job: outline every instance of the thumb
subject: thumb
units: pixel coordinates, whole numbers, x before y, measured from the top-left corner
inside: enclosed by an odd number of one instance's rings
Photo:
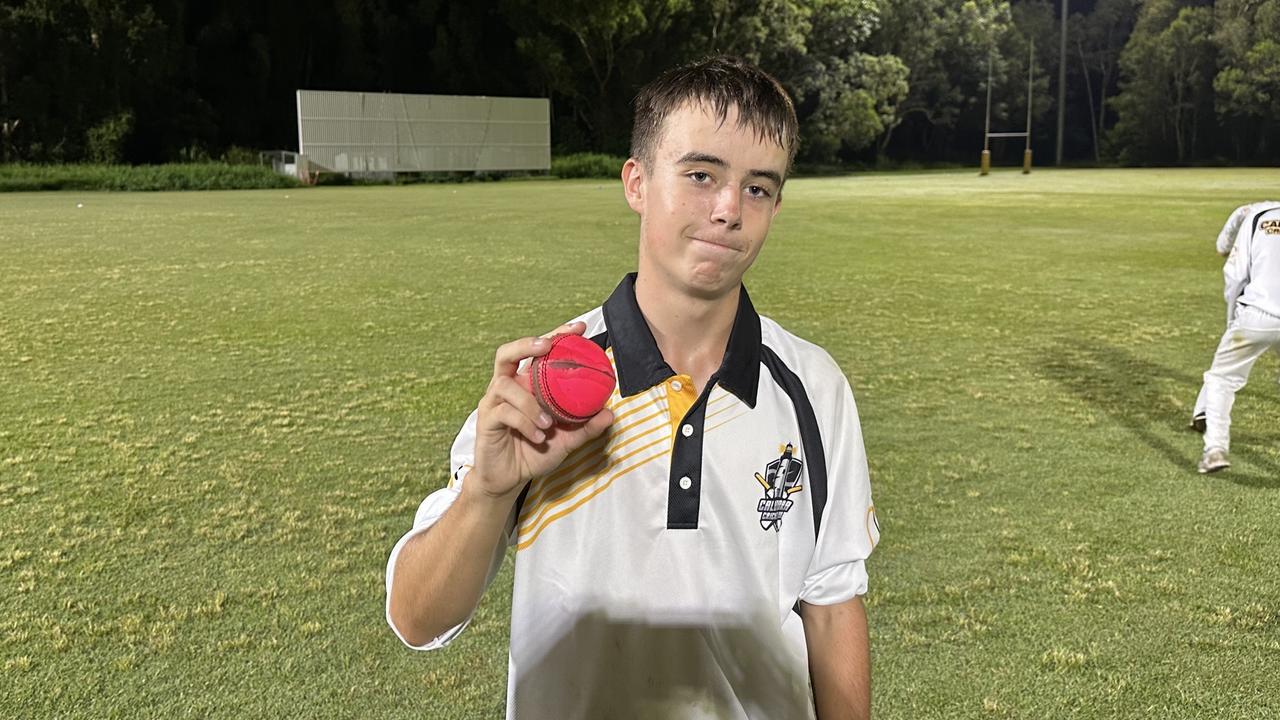
[[[614,421],[613,413],[607,408],[602,410],[580,425],[568,427],[560,425],[556,425],[556,432],[564,432],[565,447],[571,452],[583,446],[602,435]]]
[[[581,431],[584,435],[584,441],[588,441],[599,436],[608,428],[612,425],[614,418],[612,411],[607,408],[603,409],[590,419],[582,426]]]

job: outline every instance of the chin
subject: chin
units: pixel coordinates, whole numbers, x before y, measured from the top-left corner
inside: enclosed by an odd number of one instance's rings
[[[739,286],[741,279],[734,279],[725,273],[707,274],[694,273],[688,280],[686,285],[691,295],[700,299],[709,300],[715,300],[722,297]]]

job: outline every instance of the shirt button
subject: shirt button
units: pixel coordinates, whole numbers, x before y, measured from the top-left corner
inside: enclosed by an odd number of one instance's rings
[[[693,433],[693,428],[691,424],[686,424],[682,426],[681,432],[684,437],[690,437]]]
[[[687,490],[691,487],[692,483],[691,479],[687,476],[683,476],[679,481],[680,488],[684,490]]]
[[[675,392],[681,392],[683,388],[683,384],[678,380],[673,380],[670,384],[671,389]]]

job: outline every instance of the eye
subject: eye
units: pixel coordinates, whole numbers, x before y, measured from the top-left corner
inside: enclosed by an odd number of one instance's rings
[[[772,196],[769,190],[761,186],[755,185],[747,187],[747,191],[750,196],[754,198],[768,198]]]
[[[692,171],[688,175],[695,183],[700,184],[707,183],[710,179],[710,175],[703,171]]]

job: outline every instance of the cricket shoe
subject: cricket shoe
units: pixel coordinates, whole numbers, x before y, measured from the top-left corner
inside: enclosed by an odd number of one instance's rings
[[[1198,470],[1200,474],[1207,474],[1230,468],[1230,463],[1227,457],[1227,451],[1221,448],[1211,448],[1205,451],[1198,465]]]
[[[1189,426],[1193,430],[1201,434],[1206,432],[1207,423],[1205,414],[1198,414],[1193,416]]]

